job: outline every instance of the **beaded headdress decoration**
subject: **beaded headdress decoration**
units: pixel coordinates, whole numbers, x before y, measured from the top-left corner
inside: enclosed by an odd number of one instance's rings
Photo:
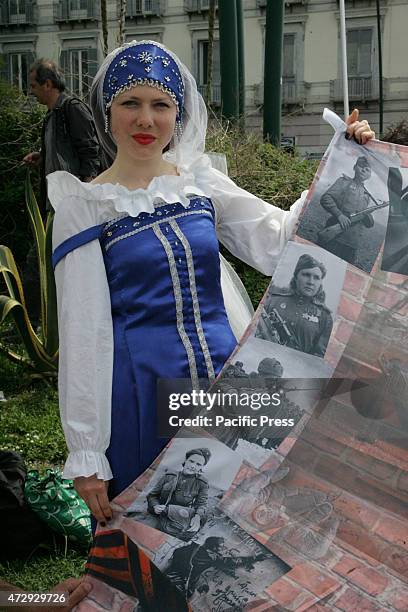
[[[115,97],[121,93],[137,85],[146,85],[157,88],[170,96],[177,107],[176,129],[181,130],[181,125],[184,97],[184,84],[177,63],[165,49],[155,43],[143,41],[139,42],[134,41],[124,46],[121,50],[112,60],[105,74],[103,85],[103,92],[105,123],[105,132],[109,131],[109,118],[108,111]]]

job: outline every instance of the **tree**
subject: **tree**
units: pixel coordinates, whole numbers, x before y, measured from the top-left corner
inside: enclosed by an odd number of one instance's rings
[[[120,0],[119,9],[119,22],[118,41],[118,45],[120,46],[124,44],[125,36],[125,30],[126,8],[126,0]]]
[[[39,150],[40,142],[41,127],[44,114],[44,108],[28,99],[23,93],[9,83],[0,80],[0,204],[2,212],[0,216],[0,244],[5,244],[11,249],[19,266],[23,266],[32,238],[26,208],[24,204],[24,187],[26,170],[21,160],[28,152]],[[38,188],[38,178],[36,175],[33,181],[34,190]]]
[[[108,53],[108,36],[107,13],[107,0],[101,0],[101,17],[102,25],[103,47],[103,51],[105,58]]]

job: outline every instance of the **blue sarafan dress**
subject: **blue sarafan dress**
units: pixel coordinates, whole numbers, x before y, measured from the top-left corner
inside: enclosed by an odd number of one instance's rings
[[[116,496],[150,465],[166,442],[157,433],[156,389],[158,378],[189,378],[195,387],[199,378],[215,378],[237,343],[230,324],[235,306],[231,291],[222,290],[218,239],[222,240],[231,251],[266,274],[271,274],[277,257],[294,227],[302,202],[298,201],[289,214],[269,205],[241,189],[203,160],[194,168],[180,171],[180,176],[162,176],[154,178],[148,188],[131,191],[120,185],[83,183],[65,171],[49,175],[49,198],[56,211],[53,236],[60,339],[59,394],[61,417],[69,452],[64,472],[66,478],[96,474],[110,483],[110,497]],[[227,316],[224,297],[230,302]]]
[[[179,203],[157,207],[154,213],[142,213],[137,217],[126,217],[103,230],[101,241],[110,293],[113,323],[114,350],[111,439],[107,454],[114,477],[111,493],[117,493],[133,481],[138,474],[148,467],[163,447],[165,441],[157,436],[156,386],[158,378],[191,378],[193,385],[198,386],[198,378],[214,378],[236,345],[236,340],[228,321],[221,292],[218,247],[218,243],[214,229],[214,211],[209,199],[193,197],[186,209]]]

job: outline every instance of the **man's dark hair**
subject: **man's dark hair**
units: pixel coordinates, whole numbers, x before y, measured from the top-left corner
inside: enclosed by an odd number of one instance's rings
[[[214,550],[224,543],[224,537],[210,536],[208,537],[207,537],[203,545],[206,549]]]
[[[66,87],[63,75],[59,70],[56,64],[51,60],[42,58],[35,61],[31,66],[29,72],[35,72],[35,78],[38,83],[42,85],[47,81],[45,80],[50,80],[54,88],[58,89],[60,92],[64,91]]]

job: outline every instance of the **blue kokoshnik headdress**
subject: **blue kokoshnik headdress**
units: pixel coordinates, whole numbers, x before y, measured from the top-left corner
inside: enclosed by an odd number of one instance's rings
[[[124,91],[138,85],[147,85],[157,88],[170,96],[177,107],[177,123],[180,127],[184,102],[184,86],[178,65],[172,56],[162,47],[151,42],[140,41],[131,43],[120,51],[112,60],[106,72],[103,84],[103,94],[105,117],[105,132],[108,132],[109,126],[108,111],[115,97]]]

